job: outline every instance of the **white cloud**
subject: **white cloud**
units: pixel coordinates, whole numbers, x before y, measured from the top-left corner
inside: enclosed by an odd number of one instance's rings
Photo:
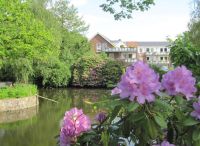
[[[80,6],[86,5],[85,4],[89,1],[87,0],[71,0],[71,2],[70,3],[77,7]]]

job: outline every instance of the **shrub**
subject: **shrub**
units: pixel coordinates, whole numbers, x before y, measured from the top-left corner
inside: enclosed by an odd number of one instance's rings
[[[91,56],[83,57],[78,60],[76,64],[74,64],[72,74],[72,86],[87,87],[113,87],[119,80],[123,72],[123,67],[122,63],[118,62],[119,61],[110,60],[106,58],[102,59],[102,57],[95,55],[96,56]]]
[[[35,85],[27,84],[15,84],[12,86],[0,88],[0,99],[9,98],[18,98],[22,97],[31,96],[37,94],[37,87]]]
[[[116,85],[119,81],[121,77],[121,76],[123,73],[124,67],[122,63],[122,62],[111,60],[107,60],[105,64],[102,67],[102,74],[104,81],[105,86],[109,88],[112,87],[116,86]]]
[[[159,76],[161,76],[167,72],[168,71],[163,70],[162,68],[155,64],[151,64],[150,66],[153,70],[154,69],[155,72],[159,74],[161,75]]]
[[[86,56],[79,59],[76,64],[75,63],[73,67],[72,84],[74,86],[81,86],[79,87],[88,86],[97,87],[102,85],[102,81],[101,71],[101,67],[104,62],[102,58],[98,56],[94,55],[96,56]]]

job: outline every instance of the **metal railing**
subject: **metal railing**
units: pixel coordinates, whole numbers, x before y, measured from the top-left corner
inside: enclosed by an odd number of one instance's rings
[[[98,52],[137,52],[137,48],[103,48],[105,49],[98,50]]]

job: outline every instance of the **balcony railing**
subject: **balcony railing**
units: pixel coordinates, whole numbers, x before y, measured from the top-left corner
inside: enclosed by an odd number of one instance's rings
[[[117,60],[122,61],[126,63],[133,63],[137,61],[137,59],[135,58],[125,58],[121,59],[123,58],[119,58],[115,60]]]
[[[146,61],[149,63],[156,64],[170,64],[170,61],[165,61],[163,60],[164,61],[157,60],[153,60],[155,61],[151,60]]]
[[[99,52],[137,52],[137,49],[135,48],[105,48],[103,49],[97,51]]]

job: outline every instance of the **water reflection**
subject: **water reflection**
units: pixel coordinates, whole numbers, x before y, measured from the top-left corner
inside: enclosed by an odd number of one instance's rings
[[[87,89],[88,90],[82,89],[52,89],[48,90],[41,90],[39,95],[49,98],[53,99],[59,102],[58,104],[48,101],[41,99],[40,102],[39,111],[37,115],[27,120],[23,121],[6,124],[0,124],[0,145],[3,146],[56,146],[56,142],[55,137],[58,133],[60,128],[59,129],[60,120],[63,118],[64,112],[70,108],[75,106],[79,108],[83,108],[85,114],[89,114],[92,118],[96,114],[93,105],[87,104],[86,100],[87,101],[92,102],[100,101],[104,96],[108,96],[111,92],[107,90]]]
[[[25,109],[12,111],[0,112],[0,124],[3,123],[8,123],[17,121],[29,119],[35,116],[36,116],[36,115],[38,111],[38,106],[36,106],[29,108]]]

